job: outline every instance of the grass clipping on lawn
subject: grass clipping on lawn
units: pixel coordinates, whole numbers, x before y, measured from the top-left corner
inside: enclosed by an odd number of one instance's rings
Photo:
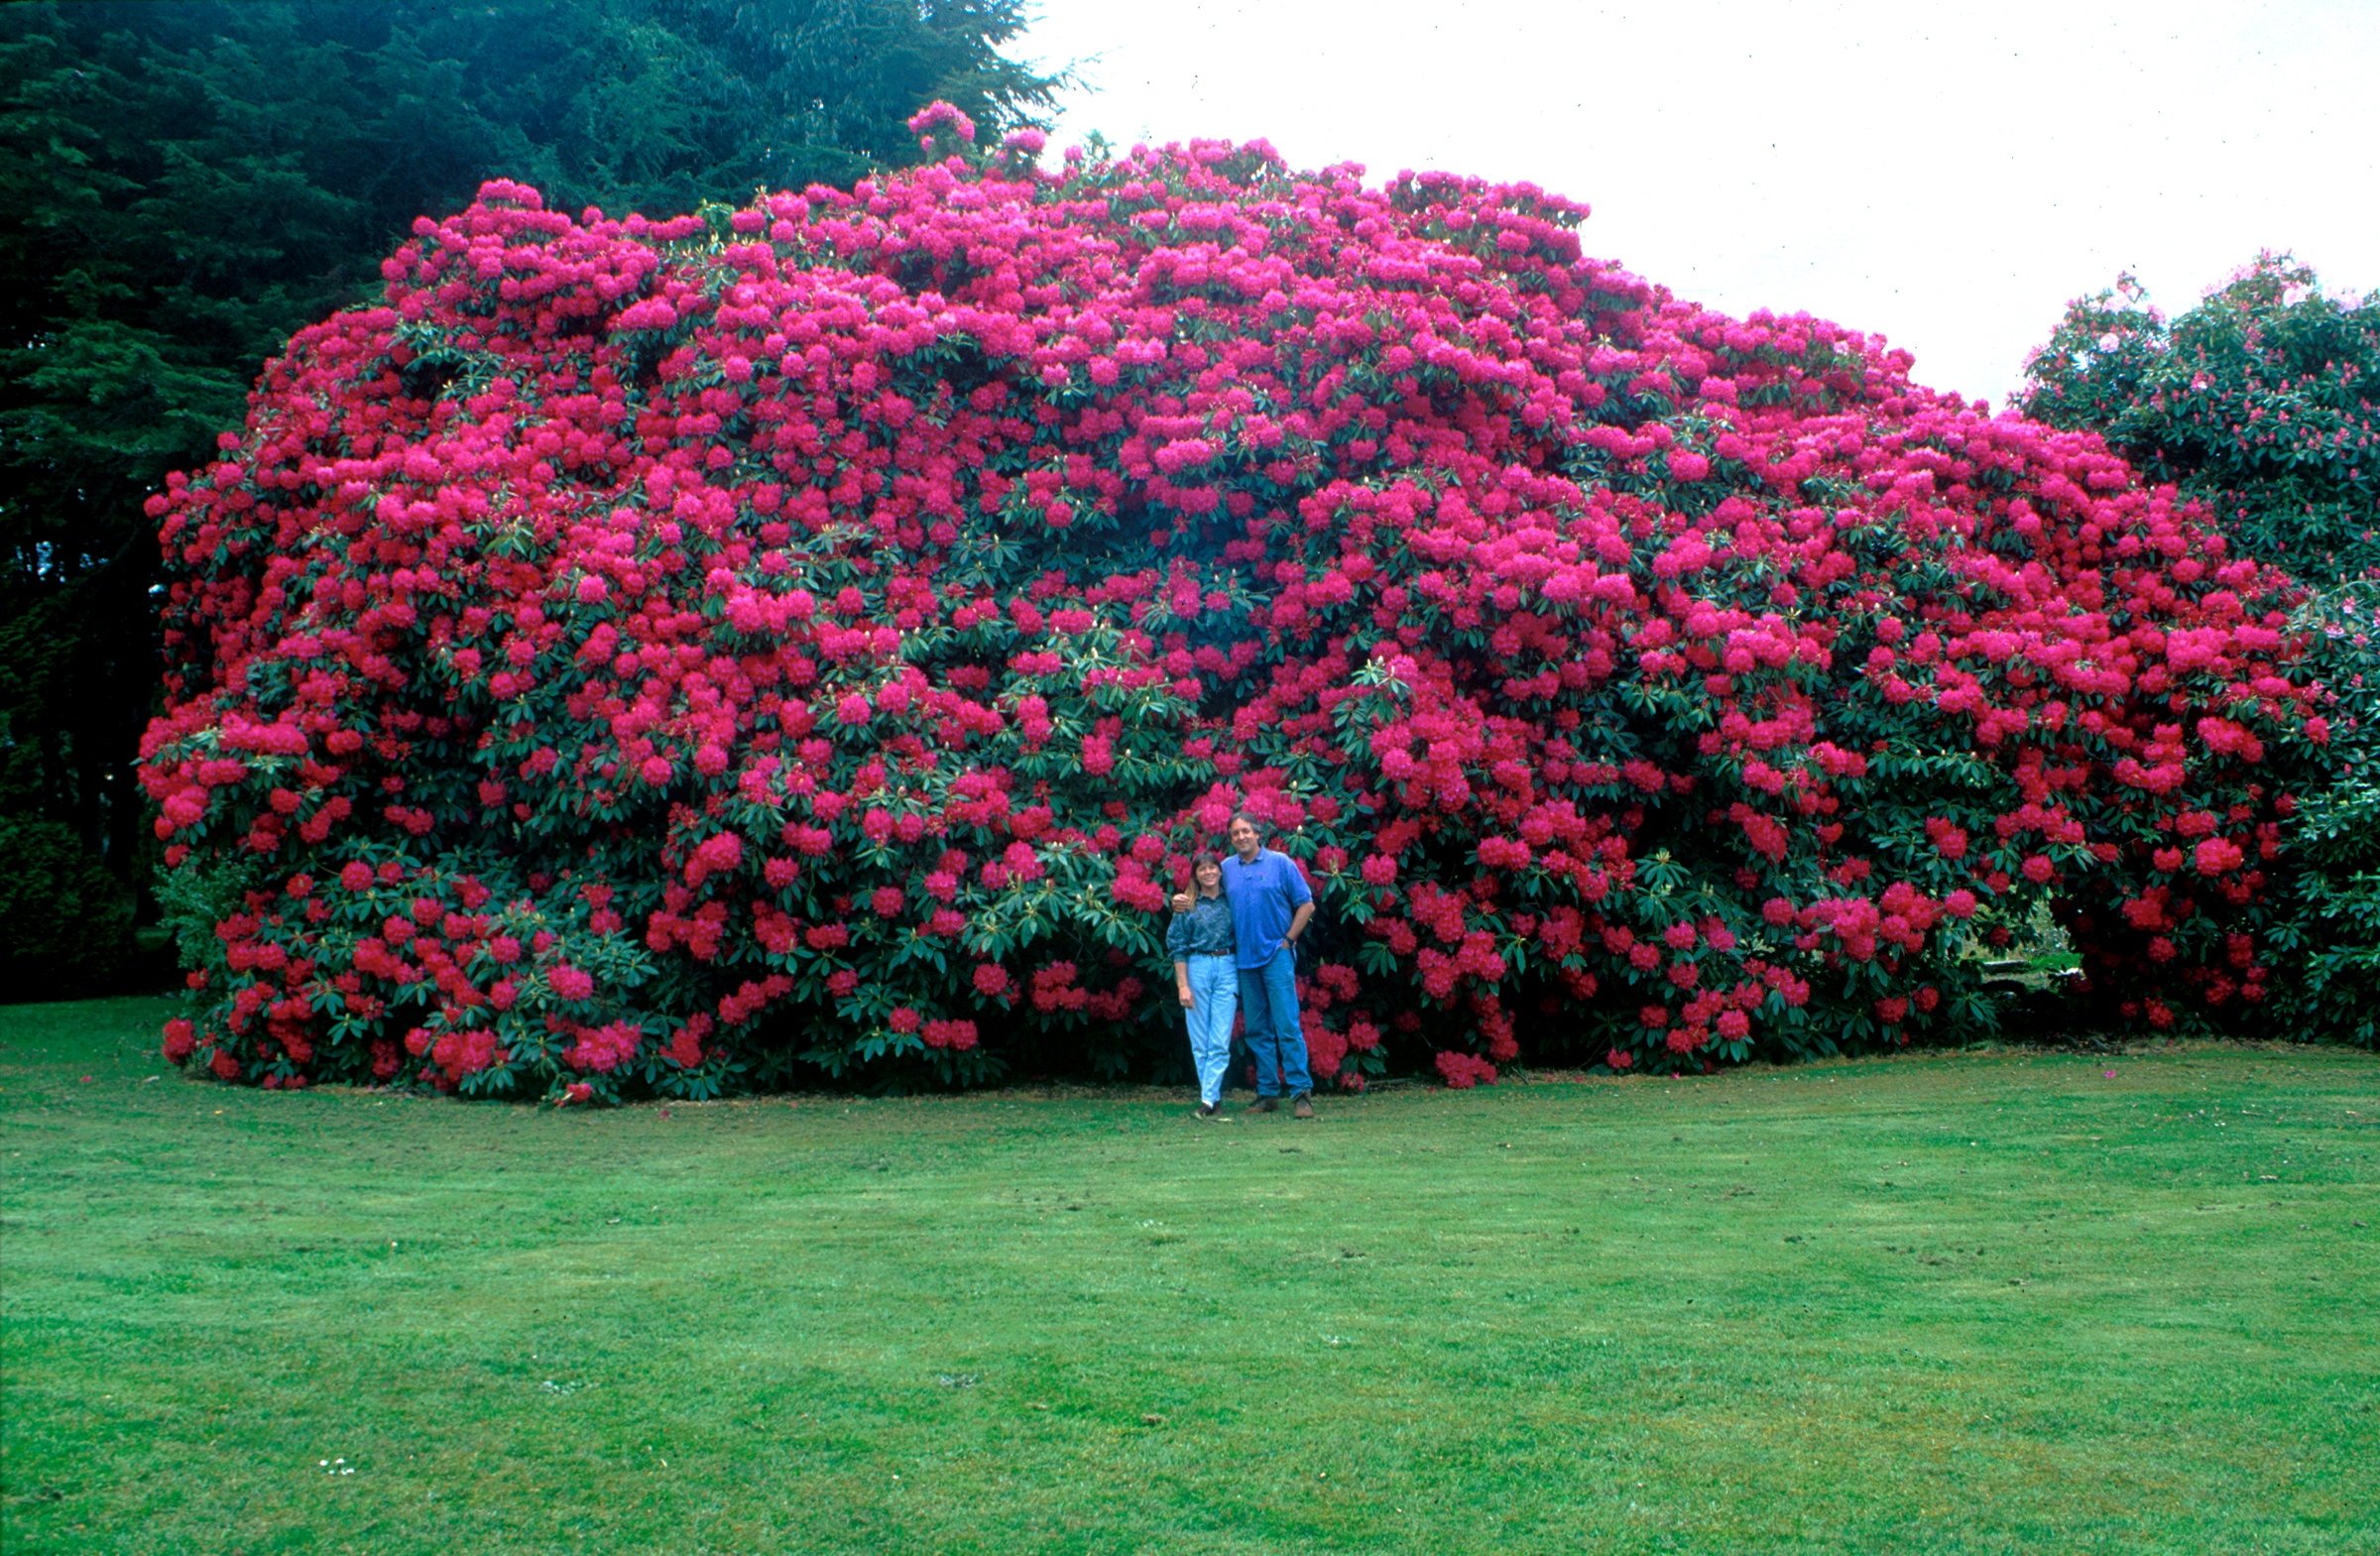
[[[0,1010],[0,1164],[5,1164],[7,1545],[10,1551],[2375,1551],[2375,1353],[2380,1077],[2369,1054],[2191,1046],[2115,1058],[1990,1050],[1731,1074],[1326,1099],[1319,1121],[1192,1122],[1184,1098],[1154,1091],[658,1105],[607,1114],[480,1108],[359,1091],[260,1094],[184,1080],[152,1057],[157,1001]]]

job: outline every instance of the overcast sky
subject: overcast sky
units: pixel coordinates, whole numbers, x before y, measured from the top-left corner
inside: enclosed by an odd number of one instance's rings
[[[1115,142],[1267,138],[1298,168],[1360,161],[1375,182],[1406,167],[1528,181],[1593,205],[1584,245],[1678,294],[1732,313],[1807,311],[1888,337],[1915,354],[1918,381],[2001,403],[2071,298],[2101,290],[2129,268],[2170,311],[2180,311],[2263,247],[2294,250],[2335,293],[2380,290],[2380,0],[2006,0],[1954,6],[1921,0],[1678,0],[1641,4],[1302,0],[1040,0],[1039,20],[1014,52],[1049,65],[1077,61],[1085,84],[1066,98],[1057,145],[1100,131]]]

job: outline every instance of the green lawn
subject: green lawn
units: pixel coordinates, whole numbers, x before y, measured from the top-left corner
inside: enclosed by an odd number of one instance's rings
[[[0,1010],[0,1188],[5,1285],[5,1550],[19,1552],[1544,1551],[2380,1552],[2379,1062],[2366,1053],[2191,1046],[2114,1059],[2000,1050],[1734,1074],[1707,1081],[1609,1080],[1324,1099],[1320,1121],[1192,1122],[1181,1097],[1151,1092],[753,1102],[583,1115],[338,1092],[276,1096],[182,1079],[154,1056],[159,1001]]]

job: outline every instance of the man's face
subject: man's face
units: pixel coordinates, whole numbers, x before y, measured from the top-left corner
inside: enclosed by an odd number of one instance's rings
[[[1255,828],[1244,818],[1234,820],[1229,831],[1229,838],[1235,853],[1245,861],[1252,860],[1259,851],[1260,841]]]

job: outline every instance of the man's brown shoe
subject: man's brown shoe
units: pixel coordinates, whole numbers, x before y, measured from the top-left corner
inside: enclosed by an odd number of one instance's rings
[[[1259,1097],[1252,1107],[1252,1111],[1260,1113],[1269,1114],[1277,1111],[1278,1105],[1277,1097]]]
[[[1292,1116],[1300,1119],[1310,1119],[1316,1116],[1308,1093],[1300,1092],[1293,1098]]]

